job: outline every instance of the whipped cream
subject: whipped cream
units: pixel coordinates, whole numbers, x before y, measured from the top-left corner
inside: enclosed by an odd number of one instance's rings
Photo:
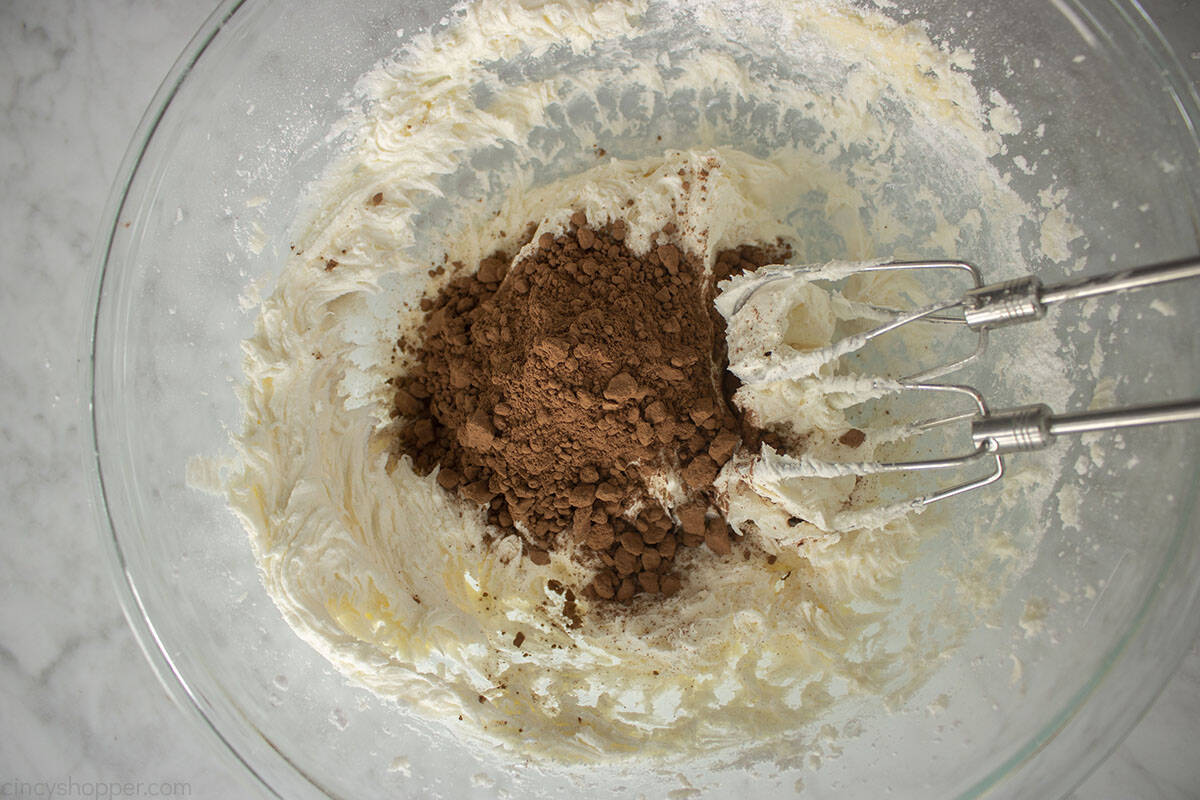
[[[788,758],[798,738],[852,695],[902,699],[934,666],[953,633],[914,638],[920,627],[899,611],[895,589],[920,542],[938,530],[905,514],[844,516],[876,499],[851,476],[816,479],[776,477],[768,493],[732,461],[720,478],[731,522],[744,532],[748,557],[721,558],[702,548],[680,555],[686,582],[676,597],[638,602],[626,613],[577,601],[582,623],[573,628],[550,581],[579,586],[585,578],[569,553],[555,553],[545,568],[521,558],[514,540],[485,545],[483,516],[392,455],[388,379],[409,362],[392,344],[420,320],[418,301],[449,278],[428,275],[434,264],[473,263],[497,249],[514,250],[531,221],[539,233],[561,231],[575,209],[597,224],[623,218],[635,252],[669,221],[678,224],[681,245],[706,260],[729,246],[787,240],[801,262],[954,255],[959,241],[1001,263],[1020,263],[1018,228],[1032,213],[989,162],[1003,143],[970,79],[971,55],[931,41],[921,28],[840,2],[679,3],[480,0],[361,79],[359,107],[344,123],[354,143],[313,187],[291,238],[295,245],[245,344],[244,428],[235,440],[239,460],[226,485],[230,504],[246,525],[266,588],[290,626],[348,677],[465,736],[480,737],[531,758],[569,762],[639,758]],[[798,352],[822,350],[867,307],[893,304],[913,286],[900,276],[850,275],[847,291],[831,294],[797,281],[766,288],[757,331],[730,330],[730,354],[761,352],[766,334]],[[889,382],[837,375],[824,357],[805,380],[769,380],[742,387],[736,401],[760,422],[802,435],[813,458],[844,457],[848,408],[893,389]]]

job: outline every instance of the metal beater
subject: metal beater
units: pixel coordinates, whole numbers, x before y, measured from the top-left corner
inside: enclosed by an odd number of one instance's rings
[[[1042,319],[1050,306],[1067,301],[1136,290],[1200,276],[1200,258],[1191,258],[1102,274],[1048,286],[1032,275],[985,286],[980,271],[969,263],[954,261],[898,262],[857,267],[854,272],[944,270],[968,275],[974,285],[961,298],[906,312],[875,308],[895,316],[890,321],[856,336],[857,346],[909,324],[925,321],[960,325],[978,334],[977,345],[970,355],[900,379],[902,388],[969,397],[972,411],[913,423],[907,428],[912,434],[957,422],[968,422],[974,451],[945,458],[899,462],[826,463],[803,457],[774,472],[781,477],[814,477],[832,474],[858,474],[955,469],[980,461],[991,460],[991,470],[984,476],[913,499],[913,505],[924,505],[994,483],[1004,475],[1004,454],[1046,448],[1056,436],[1186,421],[1200,421],[1200,398],[1069,414],[1057,415],[1045,403],[991,411],[980,392],[969,386],[930,382],[981,357],[985,353],[990,329]],[[742,285],[732,313],[737,315],[760,288],[781,280],[803,280],[805,269],[768,268],[759,279]],[[774,373],[768,380],[780,379]]]

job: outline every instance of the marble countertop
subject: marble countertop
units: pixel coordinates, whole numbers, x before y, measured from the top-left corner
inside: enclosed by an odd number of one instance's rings
[[[81,454],[82,427],[76,403],[78,321],[90,280],[89,253],[109,187],[130,136],[161,78],[212,8],[195,0],[8,0],[0,5],[0,241],[4,241],[0,315],[0,490],[6,511],[0,523],[4,555],[0,560],[0,676],[0,796],[19,796],[12,782],[75,781],[81,794],[88,782],[129,784],[119,791],[153,793],[149,784],[174,783],[173,793],[198,798],[254,797],[255,789],[228,769],[157,684],[121,615],[89,508]],[[1073,796],[1073,800],[1180,800],[1200,797],[1200,643],[1196,644],[1147,716]],[[1200,80],[1200,2],[1156,0],[1142,3],[1163,25],[1194,78]]]

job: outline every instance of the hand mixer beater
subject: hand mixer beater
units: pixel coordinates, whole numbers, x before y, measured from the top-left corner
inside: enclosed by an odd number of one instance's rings
[[[770,469],[776,478],[811,477],[960,469],[975,462],[991,462],[989,471],[970,480],[914,498],[911,503],[915,508],[990,484],[1003,477],[1005,454],[1042,449],[1061,435],[1200,420],[1200,398],[1059,415],[1042,403],[992,411],[979,391],[969,386],[934,381],[980,358],[986,351],[990,329],[1043,319],[1048,308],[1059,303],[1134,290],[1200,277],[1200,258],[1191,258],[1095,275],[1046,287],[1035,275],[985,285],[977,267],[961,261],[920,261],[814,267],[772,266],[724,284],[718,306],[731,324],[737,315],[747,313],[751,299],[765,287],[783,281],[835,280],[852,274],[897,271],[931,271],[968,277],[974,285],[960,297],[906,312],[870,306],[872,312],[889,315],[888,321],[815,352],[788,357],[769,352],[757,363],[744,363],[733,369],[744,383],[765,383],[812,374],[815,364],[827,363],[861,349],[866,343],[913,323],[930,322],[960,326],[978,335],[974,349],[965,356],[904,377],[895,382],[891,391],[911,390],[970,398],[971,411],[914,422],[902,427],[911,435],[954,423],[967,423],[974,450],[941,458],[894,462],[826,462],[807,457],[773,457]]]

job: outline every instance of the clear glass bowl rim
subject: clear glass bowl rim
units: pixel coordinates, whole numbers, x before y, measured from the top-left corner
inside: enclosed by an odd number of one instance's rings
[[[95,386],[97,334],[107,277],[114,267],[112,256],[119,220],[148,147],[171,104],[205,52],[236,14],[255,0],[223,0],[192,37],[159,86],[137,126],[117,172],[95,236],[91,261],[91,284],[83,308],[79,366],[79,407],[82,417],[84,469],[89,479],[90,498],[111,577],[124,615],[146,659],[173,702],[205,732],[222,758],[237,774],[273,796],[282,797],[280,781],[273,780],[242,754],[230,736],[205,714],[204,704],[169,654],[140,598],[137,581],[128,567],[119,532],[109,511],[104,462],[98,439]],[[1160,596],[1160,580],[1141,609],[1134,627],[1117,643],[1101,670],[1067,702],[1062,712],[1049,722],[1019,752],[991,772],[960,797],[979,797],[1031,762],[1046,758],[1047,748],[1087,702],[1128,649],[1148,636],[1144,621]],[[1138,0],[1106,0],[1109,5],[1126,22],[1159,70],[1159,77],[1176,106],[1191,142],[1200,154],[1200,97],[1163,33]],[[1137,713],[1108,730],[1084,760],[1074,784],[1081,782],[1128,734],[1154,702],[1200,632],[1200,598],[1191,610],[1189,634],[1174,640],[1172,652],[1162,653],[1160,674],[1143,684],[1136,702]],[[283,767],[289,774],[288,783],[299,782],[324,793],[320,785],[267,741],[268,750],[279,758],[270,771]],[[1178,531],[1171,552],[1176,551],[1186,530]],[[250,735],[263,736],[251,726]]]

